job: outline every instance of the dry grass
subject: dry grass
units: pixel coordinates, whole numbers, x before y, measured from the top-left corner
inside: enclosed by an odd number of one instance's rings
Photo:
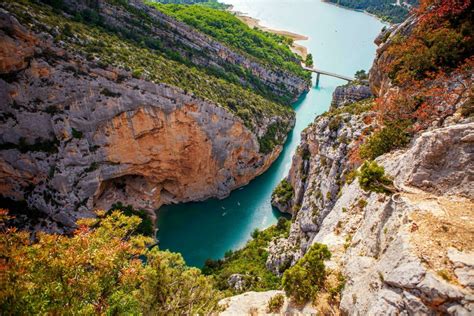
[[[419,209],[411,214],[409,218],[413,221],[411,228],[411,242],[414,247],[415,252],[426,266],[435,271],[444,279],[453,283],[457,282],[453,270],[452,264],[447,256],[448,248],[452,247],[464,252],[470,252],[474,250],[474,202],[468,199],[459,197],[439,197],[427,194],[403,194]]]

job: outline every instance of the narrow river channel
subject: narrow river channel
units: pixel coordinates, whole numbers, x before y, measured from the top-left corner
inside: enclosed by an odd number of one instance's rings
[[[220,259],[227,250],[242,247],[249,238],[252,231],[256,228],[263,229],[275,223],[281,214],[272,208],[270,201],[272,190],[288,172],[293,154],[300,140],[300,132],[311,123],[315,117],[328,109],[334,89],[345,82],[340,80],[322,76],[319,87],[313,87],[309,92],[293,105],[296,112],[296,124],[294,129],[289,135],[283,151],[274,164],[263,174],[244,187],[234,191],[228,198],[221,200],[212,199],[202,202],[163,206],[158,212],[158,237],[161,249],[168,249],[182,254],[188,265],[201,267],[207,258]],[[312,53],[316,68],[350,76],[360,69],[369,70],[377,49],[373,41],[384,25],[373,17],[362,13],[344,9],[316,0],[226,0],[222,2],[234,5],[234,11],[243,12],[250,16],[261,20],[261,24],[276,29],[289,31],[308,36],[309,40],[300,42]]]

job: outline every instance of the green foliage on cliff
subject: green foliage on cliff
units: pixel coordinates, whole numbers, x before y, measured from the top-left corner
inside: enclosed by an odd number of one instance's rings
[[[287,295],[291,297],[296,303],[301,304],[314,299],[319,291],[323,288],[326,275],[326,270],[324,261],[331,259],[331,254],[326,245],[314,243],[304,256],[293,266],[284,272],[282,281],[283,287]]]
[[[368,80],[368,75],[364,69],[363,69],[356,71],[354,76],[358,81],[367,80]]]
[[[329,2],[343,6],[349,8],[357,10],[363,10],[367,12],[375,15],[384,20],[394,23],[399,23],[406,19],[408,15],[409,11],[408,7],[395,5],[395,1],[391,0],[328,0]],[[403,1],[412,4],[416,4],[419,2],[416,0],[411,0],[407,1]]]
[[[21,137],[18,144],[11,143],[7,142],[7,143],[0,144],[0,150],[14,149],[18,149],[21,153],[34,152],[38,152],[57,153],[58,151],[59,142],[56,139],[52,140],[45,140],[40,137],[36,138],[32,143],[26,139]]]
[[[224,4],[220,3],[216,0],[152,0],[155,2],[166,4],[183,4],[190,5],[195,4],[209,6],[217,8],[224,8],[228,7]]]
[[[210,314],[218,310],[217,303],[222,295],[214,289],[211,278],[202,275],[199,269],[187,267],[180,254],[146,248],[154,240],[135,233],[140,221],[139,217],[128,217],[117,211],[105,216],[103,211],[98,213],[98,218],[79,220],[77,229],[72,236],[37,233],[33,239],[29,233],[5,228],[6,211],[0,210],[0,255],[2,259],[2,288],[0,298],[0,307],[4,315],[36,315],[41,314],[64,315],[179,315]]]
[[[272,151],[277,145],[282,145],[285,139],[284,135],[288,125],[280,122],[271,123],[267,128],[266,132],[263,136],[259,138],[259,144],[260,152],[264,153],[268,153]]]
[[[270,299],[268,302],[267,308],[267,312],[274,313],[279,313],[284,304],[285,297],[281,294],[277,294],[271,298]]]
[[[310,74],[302,69],[299,63],[299,59],[288,47],[288,39],[282,36],[250,28],[231,13],[226,11],[218,10],[202,6],[176,5],[163,5],[149,1],[148,4],[155,6],[157,9],[186,23],[224,43],[230,46],[241,50],[265,63],[275,67],[285,69],[303,78],[310,80]]]
[[[395,149],[403,147],[409,143],[410,135],[407,131],[409,126],[409,122],[398,121],[396,122],[391,122],[379,130],[374,132],[370,137],[368,137],[360,147],[360,158],[372,160],[381,155]]]
[[[393,193],[395,190],[393,186],[393,182],[390,178],[385,175],[385,171],[383,167],[379,165],[374,161],[365,161],[357,175],[359,180],[359,184],[361,188],[365,191],[370,191],[380,193]]]
[[[290,224],[292,224],[281,216],[277,225],[272,226],[262,231],[253,231],[252,238],[243,248],[233,252],[231,251],[227,253],[224,259],[214,260],[208,259],[205,264],[202,270],[204,274],[214,276],[216,280],[218,288],[224,291],[228,295],[230,295],[246,291],[264,291],[279,288],[281,279],[269,271],[265,265],[268,255],[267,249],[271,240],[281,237],[288,237]],[[234,274],[241,274],[243,279],[244,288],[240,291],[231,288],[228,282],[229,277]]]
[[[328,117],[334,117],[344,113],[346,113],[354,115],[358,115],[365,112],[369,111],[374,107],[375,103],[374,98],[370,98],[364,99],[344,106],[337,108],[332,109],[322,114],[321,116]]]
[[[280,183],[277,186],[272,193],[272,197],[278,198],[279,202],[284,204],[285,203],[286,203],[292,199],[294,194],[292,185],[286,179],[282,179]]]
[[[306,57],[305,62],[304,62],[307,67],[313,67],[314,64],[312,55],[310,52]]]

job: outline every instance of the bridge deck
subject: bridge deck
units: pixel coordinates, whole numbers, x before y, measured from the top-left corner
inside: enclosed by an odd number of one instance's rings
[[[329,72],[323,70],[307,67],[302,67],[306,70],[320,74],[326,75],[341,79],[349,81],[353,81],[355,80],[354,78]]]

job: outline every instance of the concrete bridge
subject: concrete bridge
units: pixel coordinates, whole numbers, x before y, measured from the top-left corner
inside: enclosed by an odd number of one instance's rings
[[[316,81],[316,86],[320,86],[319,85],[320,74],[325,75],[341,79],[350,82],[355,80],[354,78],[329,72],[322,70],[308,67],[304,66],[303,68],[308,71],[309,71],[313,72],[317,74]]]

